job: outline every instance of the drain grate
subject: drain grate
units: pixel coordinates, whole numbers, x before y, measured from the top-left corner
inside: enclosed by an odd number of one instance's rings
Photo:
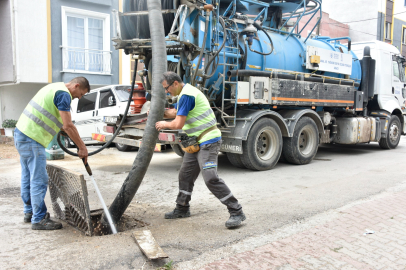
[[[69,224],[75,227],[89,236],[93,235],[93,227],[91,219],[86,182],[85,181],[83,175],[54,165],[47,165],[47,170],[49,178],[49,187],[52,205],[56,218],[66,221]]]

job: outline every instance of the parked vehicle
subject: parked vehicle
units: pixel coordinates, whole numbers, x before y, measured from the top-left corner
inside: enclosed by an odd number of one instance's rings
[[[299,34],[307,24],[300,29],[296,27],[302,18],[313,18],[318,12],[321,19],[321,0],[258,1],[238,0],[195,1],[185,0],[180,4],[173,0],[173,7],[163,12],[167,38],[166,49],[167,55],[176,55],[180,60],[178,66],[168,62],[168,70],[175,71],[183,77],[185,82],[190,83],[200,89],[207,97],[217,118],[217,125],[221,131],[223,142],[221,151],[225,152],[233,165],[254,170],[271,170],[281,157],[291,164],[307,164],[313,160],[321,143],[352,144],[376,142],[384,149],[396,149],[401,136],[406,133],[405,84],[405,59],[394,46],[378,41],[351,44],[350,37],[334,38],[318,36],[312,38],[293,33],[294,28]],[[145,67],[151,68],[151,41],[148,31],[137,31],[136,20],[129,19],[131,14],[116,13],[114,17],[119,29],[115,34],[116,47],[145,60]],[[159,134],[161,142],[177,145],[179,141],[179,133],[164,131]],[[122,134],[128,134],[126,144],[133,145],[140,141],[130,135],[136,133],[137,125],[122,129]],[[296,24],[289,33],[284,27],[290,20]],[[142,10],[126,10],[134,16],[141,16]],[[128,116],[127,121],[132,122],[139,116]],[[182,156],[181,148],[175,148],[175,152]],[[176,9],[176,16],[167,14]],[[346,46],[338,41],[347,41]]]
[[[131,89],[131,85],[111,85],[92,90],[81,98],[80,100],[76,99],[71,103],[71,113],[73,122],[78,130],[80,137],[87,145],[92,144],[104,144],[94,138],[93,134],[110,134],[103,131],[103,127],[107,125],[103,122],[104,116],[110,116],[117,117],[125,112],[125,110]],[[116,143],[117,150],[125,151],[131,148],[127,145]],[[67,137],[65,140],[65,146],[71,147],[73,144]],[[137,84],[134,88],[137,89]]]

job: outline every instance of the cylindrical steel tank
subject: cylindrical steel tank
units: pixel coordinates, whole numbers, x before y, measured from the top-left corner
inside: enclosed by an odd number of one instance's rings
[[[306,50],[307,46],[312,46],[336,52],[351,53],[353,59],[352,66],[352,72],[349,78],[358,83],[360,82],[362,73],[361,70],[361,66],[356,55],[352,51],[347,52],[347,47],[337,43],[337,44],[328,42],[322,39],[309,39],[304,43],[305,38],[299,38],[292,35],[287,40],[287,35],[273,32],[267,32],[270,37],[271,37],[274,49],[272,53],[266,56],[247,50],[247,59],[245,67],[242,66],[243,60],[241,57],[239,60],[239,69],[266,71],[273,69],[277,69],[307,73],[311,73],[315,70],[306,69],[305,61],[306,55]],[[256,51],[264,53],[270,52],[272,48],[268,38],[262,31],[258,31],[258,39],[254,39],[251,48]],[[321,75],[339,78],[344,78],[343,74],[329,72],[325,72]],[[245,50],[244,41],[245,43],[244,36],[239,39],[240,47]],[[218,64],[217,73],[223,73],[223,66]],[[209,85],[216,80],[218,76],[215,74],[209,81]],[[220,63],[223,63],[223,57],[220,55]],[[222,38],[220,38],[220,45],[222,42]],[[226,46],[231,46],[229,45],[227,40]],[[339,47],[343,48],[340,51]]]

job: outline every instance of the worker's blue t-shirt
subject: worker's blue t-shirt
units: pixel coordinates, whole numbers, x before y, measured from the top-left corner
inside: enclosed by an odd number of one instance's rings
[[[71,97],[71,96],[65,91],[60,90],[56,92],[54,99],[54,103],[56,107],[57,107],[59,111],[70,111]]]
[[[181,99],[178,101],[177,106],[177,115],[187,116],[189,112],[190,111],[194,109],[195,105],[195,98],[192,96],[186,95],[182,95]],[[218,137],[211,139],[200,144],[201,145],[209,144],[217,142],[221,139],[221,137]]]

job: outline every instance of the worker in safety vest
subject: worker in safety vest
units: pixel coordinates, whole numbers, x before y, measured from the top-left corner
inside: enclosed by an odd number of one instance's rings
[[[174,120],[169,122],[165,121],[160,121],[156,123],[156,129],[160,131],[164,129],[183,129],[188,136],[185,141],[196,140],[196,143],[190,147],[184,147],[185,152],[181,168],[179,174],[179,191],[176,202],[176,208],[172,211],[165,214],[165,219],[172,219],[190,217],[189,205],[195,181],[201,171],[207,187],[221,202],[226,205],[230,214],[230,218],[226,221],[225,226],[231,228],[239,226],[246,218],[239,203],[225,183],[217,174],[218,153],[221,145],[221,131],[216,127],[217,122],[213,111],[210,107],[208,100],[201,91],[189,84],[184,84],[179,76],[173,72],[165,72],[161,80],[162,86],[173,96],[178,96],[178,102],[177,109],[169,109],[165,111],[164,117],[169,118],[174,118]]]
[[[62,128],[76,144],[79,147],[78,156],[87,160],[88,153],[87,149],[71,119],[70,108],[71,101],[75,98],[79,99],[90,90],[89,81],[83,77],[76,77],[68,83],[53,83],[44,87],[33,97],[24,110],[17,123],[14,135],[14,139],[15,145],[20,155],[20,161],[22,170],[21,181],[21,196],[24,203],[24,222],[28,223],[32,222],[32,230],[53,230],[62,228],[62,224],[54,221],[50,219],[44,200],[48,184],[48,177],[46,169],[46,160],[45,149],[49,144],[53,138]]]

